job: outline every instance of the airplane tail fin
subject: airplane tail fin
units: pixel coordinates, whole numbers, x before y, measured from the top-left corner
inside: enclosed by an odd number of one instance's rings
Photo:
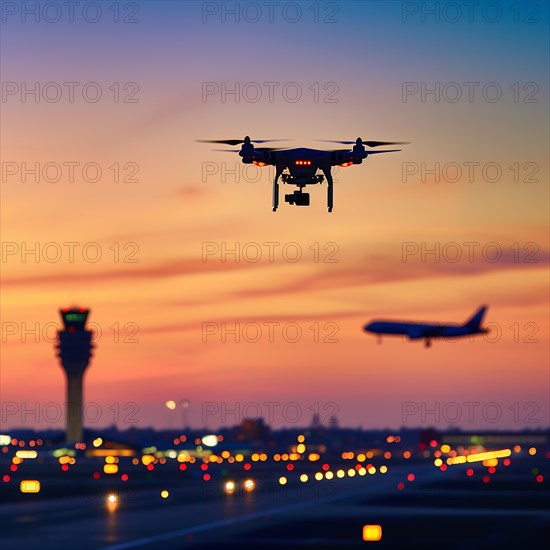
[[[479,309],[465,324],[467,327],[475,330],[479,330],[485,313],[488,306],[481,306]]]

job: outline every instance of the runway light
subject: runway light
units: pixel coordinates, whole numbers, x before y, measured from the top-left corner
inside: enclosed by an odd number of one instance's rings
[[[22,480],[20,483],[20,492],[23,493],[38,493],[40,490],[40,482],[37,480]]]
[[[94,447],[100,447],[103,442],[102,438],[101,437],[97,437],[99,438],[94,439],[92,443]]]
[[[315,478],[317,481],[321,481],[322,480],[324,476],[323,477],[323,473],[319,472],[315,473]]]
[[[534,456],[536,454],[537,450],[535,447],[530,447],[528,451],[529,455]]]
[[[248,479],[244,481],[243,486],[246,491],[249,492],[253,491],[255,488],[255,483],[252,479]]]
[[[207,435],[202,438],[202,444],[203,444],[209,447],[213,447],[217,445],[218,444],[218,440],[216,435],[210,434],[211,435]]]
[[[37,457],[37,452],[34,450],[18,450],[16,453],[16,457],[20,458],[21,459],[33,459]]]
[[[107,474],[116,474],[118,471],[118,465],[114,464],[105,464],[103,468],[104,473]]]
[[[6,434],[0,434],[0,446],[5,446],[10,444],[12,440],[11,436],[10,436]]]
[[[377,524],[373,525],[368,524],[363,526],[362,536],[364,541],[380,541],[382,538],[382,526]]]
[[[162,490],[160,494],[161,498],[165,499],[168,498],[169,494],[169,491],[165,490]]]
[[[235,482],[233,481],[227,481],[224,486],[224,490],[226,494],[230,494],[234,493],[235,489]]]
[[[308,475],[306,474],[301,474],[300,477],[300,481],[304,483],[308,481]]]
[[[380,466],[379,470],[381,474],[385,474],[388,470],[387,466],[385,465],[381,465],[383,466]]]
[[[111,513],[115,512],[117,510],[119,503],[118,495],[114,493],[109,493],[106,498],[106,504],[107,510]]]
[[[281,476],[278,481],[279,481],[280,486],[281,485],[285,485],[287,482],[287,478],[285,476]]]
[[[325,478],[328,480],[329,480],[333,479],[334,475],[333,472],[329,471],[328,470],[325,474]]]

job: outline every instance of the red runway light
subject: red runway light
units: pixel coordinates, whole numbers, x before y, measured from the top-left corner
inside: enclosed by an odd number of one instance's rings
[[[185,471],[187,468],[186,464],[182,464],[184,463],[180,464],[179,468],[181,471]]]
[[[4,483],[8,483],[10,480],[11,479],[9,475],[7,475],[7,474],[3,476],[2,479]]]
[[[466,475],[470,477],[474,475],[474,470],[470,468],[466,470]]]
[[[536,481],[540,483],[543,482],[544,478],[543,475],[540,474],[536,476]]]
[[[286,468],[288,469],[286,470],[292,471],[294,469],[294,465],[290,463],[288,464],[287,464]]]
[[[411,473],[407,475],[407,480],[410,482],[414,481],[415,477],[415,475]]]
[[[482,479],[484,483],[489,483],[490,479],[490,476],[486,475],[485,477],[484,475]]]
[[[203,476],[203,480],[205,481],[209,481],[211,478],[210,474],[204,474]]]
[[[399,490],[403,490],[405,486],[406,485],[402,482],[399,482],[397,486]]]
[[[249,470],[251,469],[251,465],[249,463],[245,463],[243,466],[244,469],[248,471]]]
[[[99,472],[94,472],[93,475],[93,479],[97,480],[101,477]]]
[[[123,481],[127,481],[128,479],[128,475],[126,474],[122,474],[121,476],[121,480]]]

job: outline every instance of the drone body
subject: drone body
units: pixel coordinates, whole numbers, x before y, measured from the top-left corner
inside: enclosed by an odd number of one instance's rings
[[[322,184],[325,178],[327,182],[327,206],[330,213],[333,208],[333,181],[331,170],[333,166],[340,166],[345,167],[354,164],[359,164],[370,155],[379,153],[396,152],[400,150],[388,150],[366,151],[364,145],[375,147],[382,145],[402,144],[407,142],[397,142],[363,141],[359,137],[355,142],[345,141],[338,141],[334,143],[354,144],[353,149],[325,150],[302,148],[287,149],[264,147],[256,148],[248,136],[241,140],[198,140],[201,142],[234,145],[243,144],[239,152],[244,164],[254,164],[258,166],[266,166],[271,165],[275,167],[275,175],[273,183],[273,199],[272,206],[274,213],[277,209],[279,202],[279,179],[282,178],[284,184],[293,185],[299,187],[292,194],[285,194],[285,202],[299,206],[309,206],[310,202],[309,193],[304,193],[302,189],[308,185]],[[279,140],[256,140],[257,143]]]

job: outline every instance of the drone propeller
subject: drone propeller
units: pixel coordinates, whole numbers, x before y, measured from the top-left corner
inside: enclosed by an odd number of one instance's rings
[[[337,143],[347,145],[366,145],[369,147],[375,147],[389,145],[397,145],[408,144],[411,142],[398,142],[376,141],[364,141],[359,138],[355,141],[351,141],[343,140],[345,141],[335,140],[316,140],[320,141],[332,143]]]
[[[260,148],[254,148],[254,151],[267,152],[281,150],[285,148],[278,148],[262,147]],[[240,150],[234,149],[230,150],[224,149],[213,149],[213,151],[222,152],[240,153],[242,151]]]
[[[207,143],[224,144],[233,146],[245,143],[247,142],[247,138],[243,139],[215,140],[195,140],[198,142],[203,143]],[[251,140],[248,137],[248,142],[261,143],[271,142],[278,141],[287,141],[289,140],[283,139],[259,140]]]

